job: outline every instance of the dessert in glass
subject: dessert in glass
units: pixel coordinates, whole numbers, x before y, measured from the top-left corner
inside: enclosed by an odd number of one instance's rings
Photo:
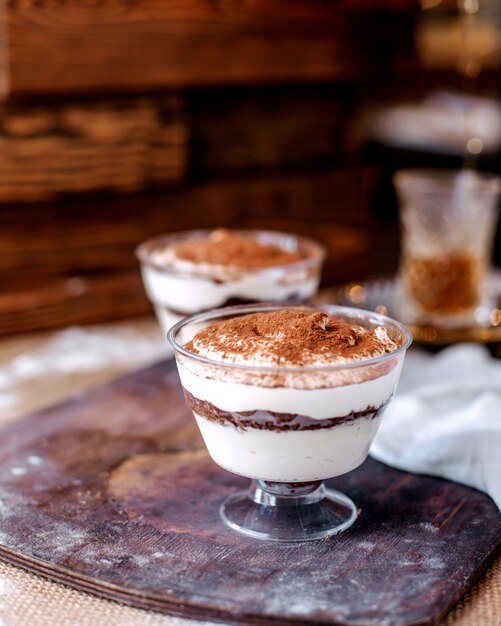
[[[411,341],[410,333],[401,323],[371,312],[336,306],[289,306],[269,304],[221,308],[186,318],[171,329],[167,337],[174,349],[179,373],[186,400],[193,412],[210,455],[219,466],[231,472],[252,479],[250,490],[233,494],[221,504],[220,513],[225,525],[251,537],[280,541],[302,541],[318,539],[335,534],[349,527],[357,517],[355,504],[345,495],[324,486],[323,481],[355,469],[365,460],[384,411],[396,388],[405,352]]]
[[[305,237],[277,232],[258,230],[235,230],[217,229],[189,231],[166,236],[160,236],[146,241],[138,247],[137,253],[141,266],[143,280],[148,297],[154,306],[157,317],[164,332],[185,316],[217,307],[254,302],[307,302],[317,291],[326,250],[318,243]]]

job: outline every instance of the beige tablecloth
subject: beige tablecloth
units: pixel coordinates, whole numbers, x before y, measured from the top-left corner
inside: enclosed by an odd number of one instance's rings
[[[165,342],[153,319],[83,329],[75,328],[53,333],[21,337],[0,342],[0,423],[7,423],[72,393],[111,379],[125,372],[158,360],[168,354]],[[79,592],[0,562],[0,626],[193,626],[200,623],[132,608]],[[442,626],[501,626],[501,560],[498,560],[445,619]]]

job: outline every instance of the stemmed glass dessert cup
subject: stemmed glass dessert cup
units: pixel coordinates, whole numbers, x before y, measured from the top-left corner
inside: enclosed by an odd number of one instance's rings
[[[157,318],[163,331],[167,333],[169,328],[186,316],[218,307],[255,302],[306,302],[316,294],[326,253],[324,246],[308,237],[274,231],[258,230],[231,230],[236,235],[265,246],[272,246],[284,251],[300,255],[301,260],[281,265],[247,268],[224,267],[203,263],[188,265],[163,262],[162,257],[164,252],[186,242],[201,242],[208,239],[214,231],[201,229],[154,237],[140,244],[136,252],[140,265],[145,290],[154,307]]]
[[[406,350],[411,342],[411,335],[404,325],[387,317],[369,311],[330,305],[307,306],[261,305],[220,308],[186,318],[169,330],[168,339],[174,349],[178,369],[186,400],[192,410],[209,453],[215,463],[228,471],[252,479],[250,489],[232,494],[221,503],[220,516],[227,526],[250,537],[281,542],[294,542],[320,539],[348,529],[357,518],[357,507],[348,496],[325,486],[323,481],[349,472],[364,462],[384,411],[394,394]],[[319,366],[258,366],[216,360],[195,354],[184,347],[202,329],[217,322],[249,314],[285,310],[323,312],[332,317],[371,330],[382,326],[398,347],[392,352],[377,357]]]

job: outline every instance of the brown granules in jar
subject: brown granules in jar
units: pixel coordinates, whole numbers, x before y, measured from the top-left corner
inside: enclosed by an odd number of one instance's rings
[[[217,229],[206,239],[202,240],[181,242],[172,247],[177,258],[197,264],[205,264],[236,267],[246,269],[250,269],[272,267],[294,263],[303,259],[302,255],[284,250],[274,245],[264,245],[253,239],[243,237],[225,229]]]
[[[451,315],[470,310],[476,306],[478,300],[479,286],[479,274],[478,261],[467,252],[457,251],[438,256],[430,257],[417,257],[409,256],[404,259],[403,274],[404,280],[411,294],[426,312],[433,313]]]
[[[320,362],[324,363],[335,362],[341,358],[348,360],[360,360],[385,353],[386,348],[374,332],[338,319],[331,318],[324,312],[311,312],[291,310],[281,310],[273,312],[257,313],[233,318],[212,324],[201,331],[184,347],[191,352],[198,353],[202,350],[215,354],[224,361],[242,360],[237,357],[249,356],[248,362],[256,361],[279,365],[302,366]]]

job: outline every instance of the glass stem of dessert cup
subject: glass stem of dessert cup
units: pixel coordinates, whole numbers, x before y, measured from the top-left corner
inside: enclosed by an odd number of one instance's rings
[[[248,490],[235,493],[224,500],[220,507],[220,515],[224,523],[230,528],[251,538],[281,542],[300,542],[323,539],[343,531],[350,527],[357,519],[357,508],[351,499],[338,491],[327,489],[323,481],[316,481],[300,483],[288,483],[253,480]]]

